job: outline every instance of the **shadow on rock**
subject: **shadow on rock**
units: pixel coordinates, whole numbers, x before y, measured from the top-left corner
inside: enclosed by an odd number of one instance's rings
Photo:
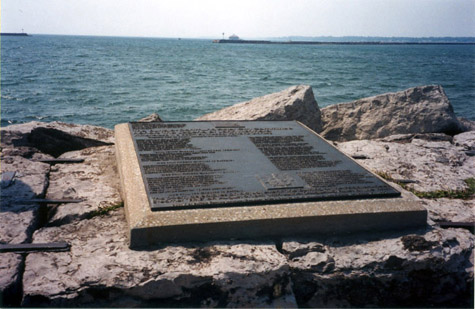
[[[32,130],[28,137],[28,141],[30,145],[38,149],[42,152],[57,157],[66,152],[84,149],[85,148],[103,146],[112,144],[96,140],[74,136],[59,130],[51,128],[38,127]]]
[[[1,188],[1,193],[0,212],[12,212],[17,213],[27,211],[34,209],[38,207],[38,203],[33,203],[27,202],[30,200],[44,197],[44,193],[39,195],[32,189],[30,185],[18,179],[13,181],[13,182],[10,186]]]

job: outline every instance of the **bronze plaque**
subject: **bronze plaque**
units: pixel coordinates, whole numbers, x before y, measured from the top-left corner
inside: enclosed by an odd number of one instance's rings
[[[399,192],[357,164],[307,128],[294,121],[212,121],[208,122],[137,122],[129,124],[152,210],[164,210],[211,207],[250,205],[311,201],[398,197]]]

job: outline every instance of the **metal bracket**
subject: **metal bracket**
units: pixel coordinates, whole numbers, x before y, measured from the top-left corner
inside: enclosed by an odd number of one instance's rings
[[[39,162],[52,164],[65,163],[80,163],[84,162],[84,159],[80,158],[76,159],[72,158],[71,159],[67,158],[57,158],[53,159],[42,159],[36,160]]]
[[[442,228],[463,228],[468,230],[472,232],[472,234],[475,233],[475,222],[448,222],[444,221],[442,222],[441,222],[436,223]]]
[[[34,203],[53,204],[58,204],[75,203],[79,203],[84,201],[84,199],[31,199],[29,200],[19,200],[19,202],[24,203]]]
[[[9,252],[18,253],[41,252],[62,252],[70,250],[70,244],[66,242],[62,241],[62,242],[45,243],[27,244],[0,244],[0,253],[5,253]]]

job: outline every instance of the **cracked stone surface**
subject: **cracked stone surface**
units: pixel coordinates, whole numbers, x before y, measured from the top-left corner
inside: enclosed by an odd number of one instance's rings
[[[21,298],[21,277],[23,258],[20,254],[12,253],[0,253],[0,305],[11,306],[16,306]]]
[[[7,187],[2,187],[1,192],[1,207],[2,211],[10,210],[15,211],[28,206],[25,206],[23,201],[35,198],[44,197],[45,192],[48,185],[48,175],[50,168],[49,164],[34,161],[34,159],[27,159],[20,156],[3,156],[2,152],[1,163],[1,169],[2,173],[7,172],[16,172],[13,182]]]
[[[475,199],[473,198],[468,200],[454,199],[441,198],[439,199],[423,199],[424,206],[428,211],[429,217],[434,221],[463,222],[475,222]]]
[[[52,159],[50,155],[42,153],[36,148],[31,146],[28,140],[28,134],[37,127],[45,127],[65,130],[73,134],[87,138],[99,138],[109,142],[113,140],[113,134],[111,130],[90,126],[81,126],[56,122],[48,123],[33,122],[25,124],[10,126],[1,130],[1,172],[17,172],[9,186],[2,182],[0,206],[0,244],[11,244],[30,243],[34,232],[42,222],[46,209],[35,203],[28,203],[27,200],[38,198],[44,198],[49,184],[50,164],[38,162],[39,159]],[[24,255],[13,253],[0,253],[0,305],[16,306],[20,303],[22,289],[21,282],[24,260]]]
[[[66,306],[76,305],[85,306],[142,306],[183,305],[188,304],[194,306],[272,306],[293,307],[295,303],[288,278],[288,268],[285,257],[278,252],[273,243],[211,243],[183,245],[169,245],[143,251],[130,250],[127,245],[125,216],[122,209],[105,216],[100,216],[56,227],[47,227],[37,231],[34,236],[34,242],[66,241],[71,244],[71,252],[53,253],[34,253],[28,255],[23,279],[24,293],[23,305]]]
[[[461,147],[465,150],[475,150],[475,129],[474,131],[470,131],[459,134],[455,136],[454,137],[453,141],[455,145]]]
[[[448,141],[428,141],[422,138],[404,139],[400,136],[397,137],[405,142],[398,142],[382,140],[360,140],[338,143],[337,148],[350,156],[363,155],[369,158],[357,162],[375,172],[385,172],[395,179],[413,180],[417,183],[411,183],[407,186],[419,191],[454,190],[464,190],[468,185],[462,180],[475,177],[475,157],[466,155],[463,146],[458,146]],[[456,135],[453,140],[458,140],[460,135]],[[467,137],[465,143],[471,142]],[[395,138],[388,140],[399,140]],[[475,135],[468,135],[474,137]]]
[[[466,306],[472,304],[466,288],[473,285],[473,255],[475,236],[468,231],[452,229],[431,229],[421,230],[416,233],[402,236],[398,234],[387,234],[382,240],[370,235],[360,235],[356,237],[342,237],[319,240],[284,240],[282,250],[288,258],[291,269],[293,284],[301,288],[294,289],[299,306],[308,307],[354,307],[373,306],[377,307],[400,306],[420,306],[425,307],[431,304],[439,306]]]
[[[66,164],[57,164],[51,167],[49,179],[50,184],[46,196],[49,199],[83,199],[83,202],[75,203],[62,204],[52,209],[50,218],[48,224],[53,225],[63,224],[76,220],[80,220],[85,218],[93,212],[121,203],[119,191],[119,179],[116,164],[114,146],[101,146],[65,153],[59,158],[84,158],[84,163]]]
[[[17,153],[8,150],[13,148],[2,139],[2,150],[0,159],[0,163],[2,175],[6,172],[17,172],[10,183],[2,181],[1,195],[0,200],[0,244],[17,244],[29,242],[33,234],[39,223],[40,207],[34,203],[28,203],[24,201],[34,198],[44,197],[48,182],[47,176],[49,172],[49,165],[42,163],[30,160],[18,155],[21,151]],[[16,305],[21,297],[21,275],[24,259],[22,255],[13,253],[0,253],[0,300],[6,305]]]

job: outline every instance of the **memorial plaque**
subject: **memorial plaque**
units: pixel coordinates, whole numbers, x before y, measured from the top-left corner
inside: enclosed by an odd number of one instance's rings
[[[398,197],[400,193],[344,155],[313,132],[297,122],[283,121],[218,121],[214,122],[143,122],[130,123],[129,127],[152,211],[217,207],[244,206],[295,202]]]
[[[141,247],[166,242],[187,241],[205,241],[219,239],[237,239],[287,237],[294,235],[307,235],[345,233],[421,227],[426,225],[427,212],[416,197],[407,192],[401,194],[382,179],[363,168],[352,159],[344,155],[314,132],[297,122],[273,121],[215,121],[211,122],[174,122],[124,123],[115,126],[115,143],[118,169],[121,183],[121,195],[124,200],[130,247]]]

